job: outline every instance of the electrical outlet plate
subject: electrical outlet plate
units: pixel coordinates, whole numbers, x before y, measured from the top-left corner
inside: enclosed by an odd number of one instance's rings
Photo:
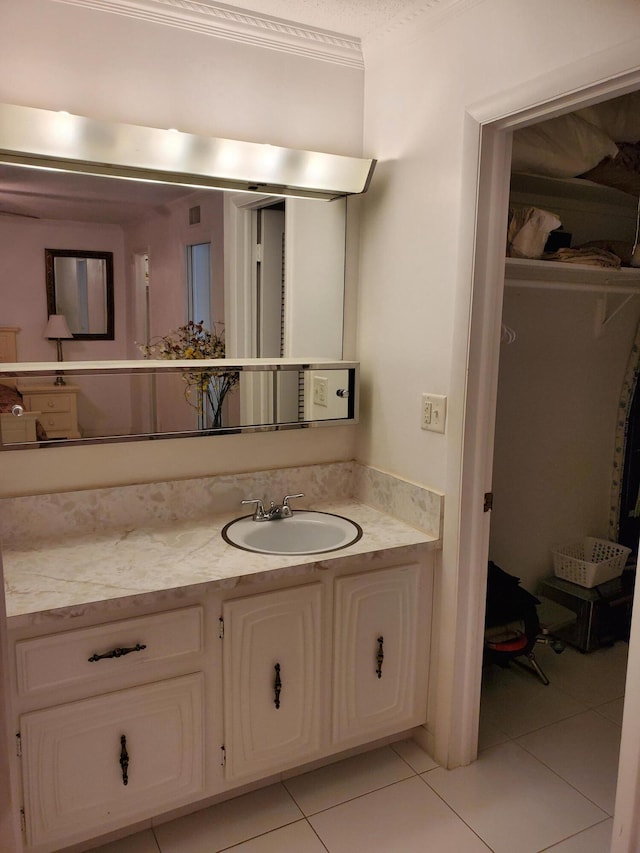
[[[442,433],[445,433],[446,413],[446,404],[447,400],[446,396],[430,394],[422,394],[421,409],[421,429]]]
[[[313,376],[313,400],[314,404],[319,406],[328,407],[328,378],[320,376]]]

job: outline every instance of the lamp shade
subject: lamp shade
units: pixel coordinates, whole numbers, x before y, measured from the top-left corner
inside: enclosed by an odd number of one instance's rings
[[[49,316],[44,333],[44,337],[50,339],[71,339],[73,336],[69,329],[65,316],[61,314],[53,314]]]

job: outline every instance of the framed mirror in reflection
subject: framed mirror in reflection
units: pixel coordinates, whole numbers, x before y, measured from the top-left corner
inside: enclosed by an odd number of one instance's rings
[[[85,250],[45,248],[46,291],[48,315],[63,315],[73,338],[79,340],[114,340],[114,294],[113,253]]]

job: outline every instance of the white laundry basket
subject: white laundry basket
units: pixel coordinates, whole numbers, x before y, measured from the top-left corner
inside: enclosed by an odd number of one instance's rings
[[[586,588],[591,588],[620,576],[622,572],[631,549],[617,543],[591,537],[585,538],[558,546],[552,550],[555,575],[561,578]]]

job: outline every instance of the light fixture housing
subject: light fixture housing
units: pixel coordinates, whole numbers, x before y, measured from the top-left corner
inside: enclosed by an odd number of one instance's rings
[[[329,200],[367,191],[376,160],[294,149],[251,142],[200,136],[178,131],[107,122],[61,112],[0,103],[0,162],[98,175],[192,186]]]

